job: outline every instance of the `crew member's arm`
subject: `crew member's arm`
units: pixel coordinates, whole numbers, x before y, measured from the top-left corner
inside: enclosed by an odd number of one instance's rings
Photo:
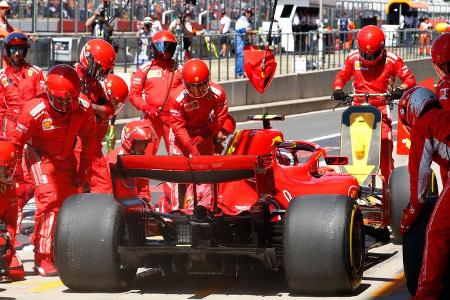
[[[129,95],[129,100],[138,110],[143,112],[146,113],[150,110],[150,107],[143,98],[142,94],[144,89],[146,77],[147,72],[145,72],[140,68],[138,68],[131,80],[131,85]]]
[[[428,184],[431,174],[431,170],[430,166],[433,158],[433,147],[430,139],[427,135],[425,130],[419,126],[416,125],[411,132],[411,144],[408,167],[410,175],[410,202],[408,208],[404,209],[403,216],[401,222],[401,231],[403,235],[408,231],[410,226],[415,222],[424,206],[426,199]]]
[[[96,130],[92,130],[96,125],[95,114],[93,108],[86,99],[80,99],[80,102],[83,107],[84,111],[85,117],[80,119],[84,122],[80,127],[79,135],[80,141],[81,139],[82,150],[80,154],[80,165],[78,169],[77,175],[77,179],[79,184],[83,184],[87,180],[92,164],[94,157],[96,146]]]
[[[343,90],[344,87],[347,82],[352,78],[353,74],[353,60],[352,60],[348,57],[347,57],[344,65],[338,72],[333,83],[333,91],[339,90]]]
[[[181,103],[182,103],[184,98],[181,97],[181,95],[175,95],[172,93],[169,97],[168,102],[170,110],[169,123],[174,133],[177,140],[179,141],[181,149],[184,153],[189,153],[194,155],[198,155],[198,150],[195,144],[193,144],[191,138],[186,129],[185,113]],[[179,100],[175,97],[178,96]]]
[[[214,136],[221,130],[226,119],[228,114],[227,96],[226,95],[225,91],[222,89],[218,89],[215,87],[211,87],[212,91],[218,93],[219,93],[214,104],[213,111],[214,109],[214,115],[215,117],[213,122],[210,127],[211,132],[212,136]]]
[[[400,57],[396,60],[395,72],[397,73],[395,75],[399,77],[401,79],[402,83],[399,87],[403,89],[404,90],[406,90],[415,86],[416,84],[416,80],[413,74],[408,68]]]

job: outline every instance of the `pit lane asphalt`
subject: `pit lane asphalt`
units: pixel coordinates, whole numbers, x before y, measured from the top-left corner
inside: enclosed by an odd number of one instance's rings
[[[281,272],[255,273],[238,279],[208,276],[195,276],[171,278],[163,278],[154,270],[140,270],[130,291],[122,293],[75,293],[64,286],[58,277],[44,278],[32,274],[33,260],[32,247],[28,245],[18,252],[24,264],[27,276],[25,281],[8,284],[0,285],[0,299],[138,299],[263,299],[275,299],[295,297],[299,299],[387,299],[392,300],[409,299],[404,282],[401,246],[389,244],[369,250],[362,285],[354,296],[347,295],[339,297],[307,297],[291,294],[284,280],[284,276]],[[325,111],[292,116],[288,116],[284,122],[273,122],[271,127],[283,130],[285,139],[304,139],[314,141],[326,148],[329,154],[334,155],[338,154],[340,118],[343,110],[339,109],[335,111]],[[261,128],[261,122],[248,122],[238,124],[238,128]],[[396,164],[403,165],[407,162],[404,157],[395,156]],[[29,211],[33,210],[32,202],[28,207]],[[22,235],[21,240],[28,243]]]

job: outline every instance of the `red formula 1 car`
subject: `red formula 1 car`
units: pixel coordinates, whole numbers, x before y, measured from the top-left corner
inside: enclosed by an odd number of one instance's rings
[[[356,203],[360,190],[357,180],[353,176],[337,173],[321,161],[336,165],[348,163],[344,157],[327,157],[325,150],[316,144],[303,141],[285,141],[281,132],[270,127],[270,120],[283,120],[282,116],[263,116],[251,118],[263,121],[264,129],[248,129],[235,132],[227,141],[223,155],[186,158],[179,156],[120,156],[116,166],[112,166],[113,178],[142,177],[171,182],[193,184],[194,196],[197,184],[211,184],[211,202],[202,206],[195,195],[191,206],[166,213],[154,211],[138,199],[120,199],[116,196],[100,194],[79,194],[65,200],[58,218],[55,245],[55,259],[60,277],[64,284],[74,290],[107,291],[125,289],[130,286],[139,267],[159,267],[163,274],[177,273],[236,274],[243,270],[261,266],[271,270],[283,270],[289,287],[295,292],[329,294],[350,293],[359,287],[363,272],[365,252],[363,221],[360,209]]]

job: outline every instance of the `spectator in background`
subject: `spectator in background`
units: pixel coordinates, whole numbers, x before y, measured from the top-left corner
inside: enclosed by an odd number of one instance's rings
[[[99,5],[98,9],[96,9],[93,15],[87,19],[85,25],[91,32],[92,36],[102,38],[108,42],[108,43],[112,44],[111,36],[113,32],[112,26],[107,24],[108,20],[109,6],[109,0],[103,0],[103,4]]]
[[[136,62],[138,68],[142,64],[149,61],[152,57],[151,46],[150,48],[151,38],[153,35],[153,29],[152,31],[153,22],[150,17],[145,17],[141,25],[140,31],[137,32],[137,36],[139,37],[138,44],[138,49]]]
[[[346,12],[343,12],[342,17],[338,19],[338,29],[340,32],[340,40],[341,48],[344,46],[348,39],[348,33],[350,29],[349,27],[350,21],[350,20],[348,17]]]
[[[161,23],[159,20],[159,17],[156,15],[151,14],[150,17],[153,21],[152,30],[152,35],[155,34],[155,33],[163,30]]]
[[[219,31],[221,35],[220,40],[221,48],[220,55],[223,56],[227,56],[228,52],[229,38],[229,34],[230,30],[231,20],[226,14],[226,10],[222,10],[222,16],[220,20],[220,26]]]
[[[419,48],[419,53],[420,55],[424,55],[424,49],[423,49],[425,46],[426,55],[430,55],[430,49],[431,33],[430,31],[433,27],[428,17],[426,17],[423,22],[420,23],[419,30],[420,30],[419,43],[420,47]]]
[[[172,32],[177,36],[183,33],[183,42],[184,60],[189,60],[191,57],[190,49],[191,41],[193,36],[202,34],[202,32],[196,32],[194,31],[190,22],[190,11],[186,11],[184,15],[179,15],[179,17],[171,22],[168,30]]]
[[[301,29],[300,22],[300,17],[298,11],[299,10],[297,10],[294,15],[292,22],[292,31],[294,35],[294,51],[298,51],[300,43],[300,33]]]
[[[6,16],[10,8],[9,3],[8,5],[7,1],[2,0],[4,1],[0,1],[0,38],[4,38],[10,33],[14,31],[14,29],[9,23],[7,20]]]
[[[279,45],[281,41],[281,32],[282,30],[280,26],[277,18],[274,18],[273,24],[272,27],[272,44],[274,48],[274,52],[277,53],[279,48]]]
[[[251,23],[253,15],[253,10],[248,7],[244,14],[236,22],[235,27],[236,35],[237,33],[236,40],[236,74],[237,78],[244,78],[244,56],[243,58],[244,48],[245,44],[249,44],[248,43],[247,35],[256,33],[251,29]]]

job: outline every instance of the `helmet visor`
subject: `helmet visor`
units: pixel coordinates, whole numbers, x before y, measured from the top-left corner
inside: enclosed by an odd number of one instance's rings
[[[208,81],[206,81],[201,83],[195,84],[185,82],[185,85],[189,95],[195,98],[200,98],[206,96],[209,90],[209,85]]]
[[[52,95],[49,91],[48,93],[49,99],[51,104],[54,109],[60,112],[68,112],[76,109],[77,107],[77,99],[67,96],[65,97]]]
[[[433,64],[436,72],[440,78],[441,79],[447,75],[449,74],[450,68],[450,62],[439,65]]]
[[[155,49],[158,53],[160,55],[169,56],[171,56],[167,58],[171,58],[175,52],[176,48],[176,43],[172,42],[164,41],[160,41],[153,43],[154,50]]]
[[[359,50],[360,57],[367,61],[374,61],[378,59],[383,52],[384,48],[382,47],[376,51],[371,53],[367,52],[363,52],[362,50]]]
[[[89,63],[86,71],[89,76],[96,79],[100,81],[103,81],[112,71],[112,69],[110,68],[104,68],[99,64],[93,61],[90,61]]]

